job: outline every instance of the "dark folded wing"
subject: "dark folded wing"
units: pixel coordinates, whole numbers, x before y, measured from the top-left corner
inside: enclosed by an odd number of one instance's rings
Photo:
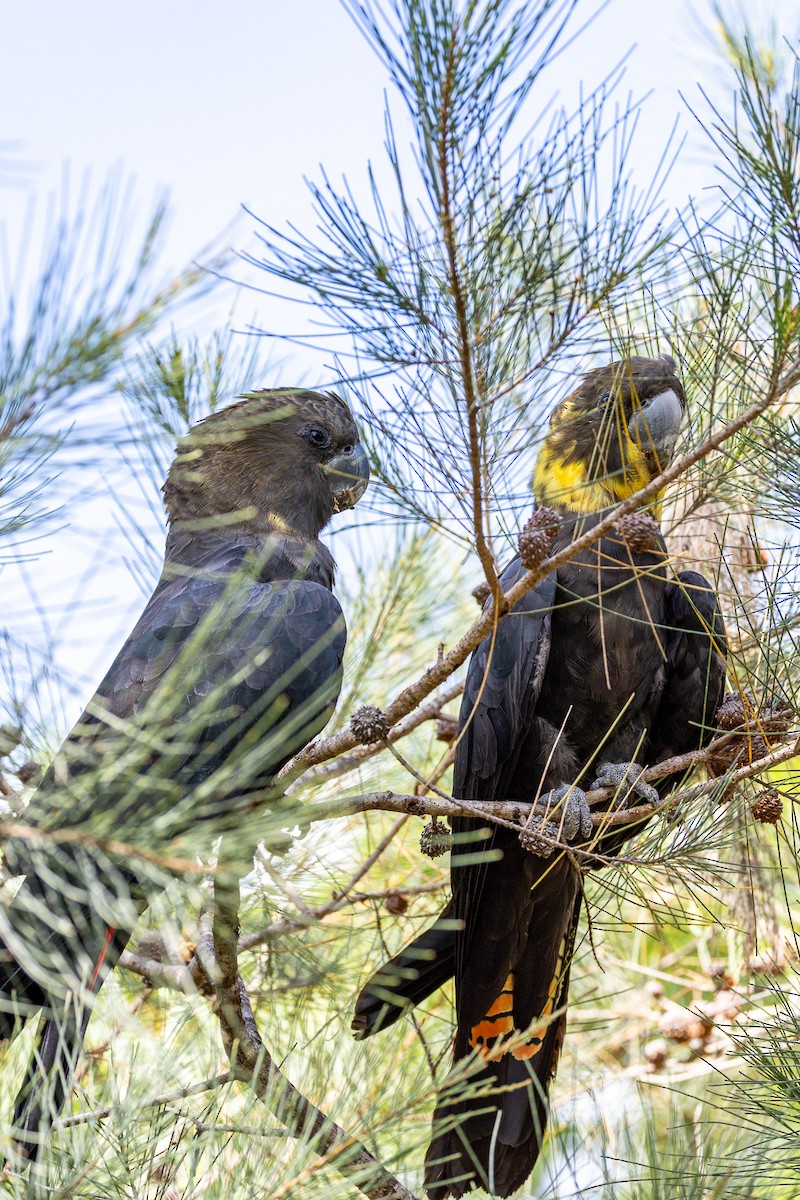
[[[473,653],[468,669],[459,721],[460,739],[456,749],[453,792],[456,797],[487,801],[505,799],[527,736],[531,728],[549,654],[551,613],[556,591],[555,575],[540,580],[515,606]],[[453,818],[454,843],[451,866],[455,918],[466,921],[463,935],[458,937],[456,978],[463,973],[476,927],[470,917],[475,913],[486,877],[488,864],[498,855],[499,844],[507,840],[495,825],[491,831],[475,819]],[[525,573],[522,563],[517,558],[501,576],[505,591]],[[495,910],[502,922],[515,918],[498,903]]]
[[[246,795],[269,784],[281,765],[328,721],[338,694],[346,633],[340,607],[329,589],[305,580],[262,581],[223,558],[208,565],[202,576],[163,579],[78,724],[65,742],[24,816],[26,822],[57,838],[12,840],[5,855],[10,872],[28,877],[12,906],[0,914],[0,942],[45,986],[54,978],[61,984],[94,960],[109,927],[130,930],[147,897],[147,861],[105,852],[96,839],[126,843],[154,854],[174,854],[175,839],[198,831],[207,850],[211,837],[240,825]],[[58,842],[57,833],[86,835],[86,842]],[[210,818],[214,822],[206,833],[202,822]]]
[[[665,589],[667,638],[666,681],[659,705],[651,727],[646,757],[649,765],[699,748],[712,738],[714,716],[723,696],[725,686],[727,645],[724,624],[716,594],[711,584],[697,572],[685,571],[667,584]],[[659,789],[664,795],[675,781],[674,775],[658,782]]]
[[[244,571],[232,570],[224,560],[198,576],[162,581],[47,775],[25,817],[48,829],[87,825],[96,836],[123,837],[123,828],[136,833],[143,810],[161,842],[202,818],[216,816],[225,800],[263,785],[329,719],[339,691],[346,634],[340,604],[327,588],[306,580],[261,581]]]

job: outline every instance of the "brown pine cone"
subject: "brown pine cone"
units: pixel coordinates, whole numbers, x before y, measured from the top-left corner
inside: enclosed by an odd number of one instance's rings
[[[524,527],[525,531],[537,530],[545,533],[553,540],[558,533],[562,522],[561,516],[553,509],[546,506],[542,506],[534,510]]]
[[[753,762],[766,757],[770,752],[770,746],[763,736],[750,736],[747,741],[745,748],[745,754],[742,761]]]
[[[551,508],[542,507],[535,510],[523,528],[518,540],[518,547],[523,566],[528,570],[536,569],[549,554],[561,525],[561,516]]]
[[[518,546],[521,561],[526,570],[534,570],[548,557],[549,549],[549,539],[541,530],[531,532],[523,532],[519,535]]]
[[[536,818],[532,823],[522,828],[519,834],[519,842],[525,850],[537,857],[547,858],[551,856],[556,848],[553,842],[559,839],[559,827],[551,821],[543,821]]]
[[[715,716],[715,721],[719,729],[727,731],[737,728],[748,723],[750,718],[755,714],[756,706],[753,696],[748,692],[730,692],[725,694]]]
[[[402,915],[408,910],[409,902],[406,896],[398,892],[388,894],[385,898],[384,903],[385,908],[391,915]]]
[[[658,1070],[662,1069],[666,1065],[669,1055],[669,1051],[668,1042],[663,1038],[654,1038],[645,1045],[644,1052],[644,1056],[653,1069]]]
[[[389,731],[389,725],[384,712],[374,705],[365,705],[354,712],[351,717],[350,724],[352,733],[359,743],[365,744],[384,739]]]
[[[708,764],[714,773],[721,774],[734,766],[741,767],[765,757],[769,753],[770,748],[766,740],[760,735],[755,735],[749,733],[744,733],[716,751],[708,760]]]
[[[660,528],[657,522],[648,514],[641,512],[633,512],[621,517],[617,523],[616,530],[622,538],[630,550],[636,553],[643,553],[649,551],[656,551],[660,549]]]
[[[431,818],[428,823],[424,826],[420,836],[420,848],[421,852],[433,859],[441,856],[449,851],[452,845],[452,838],[449,828],[435,818]]]
[[[458,734],[458,721],[456,717],[448,716],[442,716],[436,720],[435,729],[437,739],[450,744]]]
[[[796,716],[795,710],[788,702],[779,696],[766,697],[761,714],[761,722],[766,732],[782,734],[787,732],[793,726]]]
[[[471,594],[476,600],[481,608],[485,605],[491,594],[491,591],[488,584],[485,581],[480,583],[473,589]]]
[[[783,816],[783,803],[779,794],[774,788],[766,788],[757,794],[751,804],[751,810],[754,817],[759,822],[777,825]]]
[[[36,786],[41,780],[44,773],[42,766],[38,763],[34,761],[27,761],[19,767],[15,773],[18,779],[25,785]]]

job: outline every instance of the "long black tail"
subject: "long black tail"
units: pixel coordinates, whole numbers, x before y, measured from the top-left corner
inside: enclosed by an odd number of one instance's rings
[[[569,975],[581,905],[581,893],[577,884],[565,895],[560,919],[532,923],[521,959],[511,966],[502,990],[478,1024],[458,1022],[453,1068],[439,1100],[433,1117],[433,1137],[427,1153],[425,1183],[431,1200],[460,1197],[478,1185],[496,1196],[509,1196],[526,1181],[542,1147],[548,1115],[548,1087],[556,1070],[565,1031]]]
[[[13,957],[7,948],[0,943],[0,1041],[13,1039],[28,1018],[36,1013],[48,1003],[47,995],[43,988],[33,979],[27,973]]]
[[[434,923],[396,956],[378,969],[364,986],[357,999],[352,1025],[356,1038],[363,1039],[391,1025],[409,1008],[423,1001],[452,977],[455,969],[455,949],[456,921],[452,917],[452,901],[445,908]]]
[[[59,875],[51,872],[47,854],[37,854],[35,859],[15,846],[7,858],[13,870],[26,876],[11,904],[0,909],[0,1038],[12,1038],[39,1009],[42,1015],[35,1048],[15,1104],[13,1138],[20,1157],[35,1158],[53,1120],[59,1115],[72,1088],[75,1070],[94,999],[108,973],[114,968],[130,936],[132,918],[142,906],[134,896],[135,882],[120,869],[105,870],[95,861],[87,865],[76,855],[61,853],[56,864]],[[113,910],[125,918],[120,929]]]
[[[98,949],[86,986],[80,994],[54,999],[44,1007],[45,1014],[38,1032],[36,1046],[15,1102],[12,1136],[18,1154],[27,1160],[35,1159],[48,1134],[52,1124],[62,1111],[71,1092],[94,999],[104,980],[116,964],[130,937],[129,932],[108,927],[102,948]]]

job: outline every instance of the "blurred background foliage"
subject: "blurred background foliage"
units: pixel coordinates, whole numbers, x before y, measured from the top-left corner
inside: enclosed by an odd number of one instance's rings
[[[309,232],[259,225],[259,251],[248,256],[269,289],[310,307],[320,325],[309,337],[357,413],[376,476],[366,506],[335,533],[340,595],[350,627],[345,686],[329,732],[345,728],[359,704],[384,705],[458,639],[478,613],[470,591],[506,561],[532,502],[528,482],[547,414],[585,369],[626,353],[674,354],[690,399],[684,450],[769,395],[768,410],[672,485],[664,520],[676,566],[697,565],[719,585],[730,635],[732,690],[800,708],[798,565],[800,293],[800,63],[795,25],[768,43],[720,12],[717,36],[725,98],[704,99],[694,114],[708,136],[710,193],[673,214],[659,202],[659,183],[681,146],[666,146],[658,178],[636,178],[636,106],[624,101],[616,68],[571,111],[554,102],[551,67],[565,38],[590,35],[582,2],[495,0],[345,0],[388,72],[386,149],[394,189],[373,186],[369,212],[326,175],[309,184],[319,220]],[[800,1002],[795,915],[798,911],[797,764],[792,758],[768,772],[784,811],[774,827],[752,817],[763,779],[716,791],[656,820],[627,846],[624,862],[587,880],[588,921],[573,969],[568,1034],[555,1087],[548,1150],[522,1195],[539,1200],[586,1196],[648,1200],[723,1197],[792,1200],[800,1173]],[[160,570],[162,522],[159,490],[177,438],[196,420],[250,387],[266,385],[282,345],[221,331],[201,338],[187,332],[206,290],[234,287],[239,265],[212,254],[174,279],[158,276],[163,207],[136,232],[127,187],[120,177],[53,210],[38,271],[24,257],[4,291],[0,354],[0,511],[4,703],[0,816],[16,817],[69,725],[76,697],[51,667],[54,648],[70,637],[69,608],[97,605],[96,646],[71,650],[98,661],[108,597],[136,613]],[[398,744],[413,773],[387,750],[324,763],[292,783],[288,803],[247,830],[258,850],[242,889],[241,966],[264,1040],[293,1083],[415,1189],[418,1185],[436,1083],[445,1074],[453,1028],[448,989],[379,1038],[356,1044],[348,1031],[354,995],[370,971],[427,923],[446,899],[446,861],[419,854],[420,821],[377,812],[313,824],[314,806],[373,791],[449,787],[448,746],[458,688],[443,686],[440,709]],[[214,849],[201,829],[189,847],[199,868],[172,879],[101,995],[73,1099],[31,1179],[7,1173],[1,1195],[309,1198],[361,1194],[245,1088],[229,1081],[214,1011],[187,967],[199,937]],[[52,600],[45,553],[72,540],[92,546],[78,589]],[[0,1131],[5,1130],[29,1031],[0,1058]],[[128,543],[124,563],[109,564],[103,534],[110,495]],[[399,112],[411,117],[412,145],[395,136]]]

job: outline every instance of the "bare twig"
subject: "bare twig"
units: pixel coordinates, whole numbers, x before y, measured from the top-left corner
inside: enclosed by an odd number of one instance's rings
[[[494,556],[485,532],[483,466],[479,428],[479,406],[472,358],[465,289],[458,259],[458,242],[452,208],[451,183],[451,162],[454,148],[451,142],[450,120],[453,83],[458,57],[455,37],[448,47],[448,57],[441,103],[437,151],[437,166],[439,178],[439,217],[447,255],[447,274],[456,317],[458,350],[467,419],[471,484],[472,515],[476,549],[485,577],[496,603],[500,602],[502,591]]]
[[[390,728],[385,740],[393,744],[405,737],[426,721],[439,719],[445,706],[462,694],[464,686],[463,681],[454,681],[442,690],[436,698],[418,707]],[[335,760],[322,762],[319,766],[304,773],[304,784],[313,785],[342,775],[385,750],[384,740],[366,745],[360,745],[350,754],[342,755]],[[278,775],[279,779],[293,772],[294,758]],[[305,749],[310,752],[317,743],[313,743]]]
[[[435,783],[433,778],[429,777],[427,778],[414,767],[404,755],[392,745],[387,742],[385,744],[397,761],[412,777],[422,789],[421,795],[429,791],[441,797],[447,797],[447,793],[443,792]],[[442,774],[441,768],[436,774]],[[444,755],[445,761],[448,755]]]
[[[260,848],[257,855],[261,867],[277,887],[296,909],[307,917],[311,915],[311,911],[297,891],[281,874],[271,863],[266,853]]]
[[[401,816],[393,825],[342,888],[333,895],[332,902],[337,903],[350,895],[357,884],[379,859],[409,819],[407,816]],[[330,910],[329,904],[315,911],[321,915],[326,915]]]
[[[320,1158],[329,1163],[371,1200],[415,1200],[412,1195],[356,1138],[345,1131],[311,1103],[291,1082],[273,1060],[261,1037],[238,967],[238,881],[224,874],[216,879],[212,946],[205,949],[217,996],[217,1006],[224,1046],[230,1059],[232,1076],[252,1088],[259,1098],[266,1101],[277,1118],[296,1138],[313,1139]]]
[[[270,924],[251,934],[242,935],[239,940],[239,951],[248,950],[297,930],[308,928],[311,923],[321,922],[328,916],[356,904],[390,899],[395,896],[405,897],[433,893],[443,890],[446,885],[444,878],[440,881],[406,887],[398,887],[353,893],[347,896],[337,896],[325,905],[313,910],[308,919],[290,918]]]
[[[251,933],[239,936],[238,951],[242,953],[322,922],[329,916],[358,904],[391,899],[396,896],[405,897],[435,893],[444,889],[446,883],[444,877],[439,881],[423,884],[335,894],[329,901],[309,911],[307,916],[286,918],[270,923]],[[193,957],[188,964],[166,963],[146,957],[130,950],[124,950],[118,963],[122,968],[143,978],[148,985],[154,988],[164,988],[191,994],[197,993],[212,995],[214,990],[198,957]],[[348,881],[348,889],[353,881]]]
[[[533,817],[550,817],[552,812],[546,804],[512,800],[484,803],[442,797],[392,793],[386,791],[345,798],[325,804],[325,811],[313,817],[314,821],[371,811],[385,811],[408,815],[443,817],[466,816],[518,830]],[[670,794],[656,805],[624,806],[624,801],[618,808],[592,813],[593,827],[604,832],[611,828],[642,823],[666,807],[699,799],[721,786],[728,787],[753,777],[800,754],[800,739],[793,733],[788,744],[719,778],[709,780]],[[345,907],[398,894],[411,895],[437,891],[445,885],[438,883],[355,893],[350,890],[365,872],[359,871],[342,891],[304,916],[275,922],[239,939],[238,950],[245,951],[320,921]],[[180,966],[150,960],[127,950],[121,956],[120,965],[145,979],[154,987],[164,987],[189,992],[211,990],[198,958]],[[704,748],[671,758],[644,770],[639,779],[651,783],[670,775],[686,771],[711,759],[732,741],[743,736],[741,731],[734,730],[717,737]],[[611,788],[589,790],[587,798],[591,806],[607,803],[614,795]],[[373,854],[381,852],[398,830],[401,822],[396,822]],[[576,850],[542,834],[543,840],[551,842],[554,848]],[[587,857],[598,858],[595,851]]]
[[[138,860],[175,873],[205,876],[214,870],[207,865],[198,863],[197,859],[185,859],[154,851],[147,851],[129,843],[98,836],[81,829],[45,829],[18,821],[0,823],[0,840],[17,839],[45,844],[68,844],[88,846],[125,860]]]
[[[229,1072],[224,1072],[201,1082],[180,1088],[147,1101],[145,1107],[156,1107],[179,1102],[189,1097],[220,1088],[233,1080],[234,1076]],[[101,1108],[57,1119],[52,1126],[56,1129],[67,1128],[97,1120],[103,1120],[113,1113],[116,1105],[108,1105]]]
[[[394,793],[386,791],[354,796],[331,802],[323,820],[332,815],[341,816],[376,810],[437,817],[466,816],[517,829],[532,817],[549,818],[552,814],[552,806],[539,802],[532,804],[524,800],[511,800],[484,802]],[[712,792],[723,783],[727,787],[752,777],[800,754],[800,738],[793,737],[790,744],[721,777],[672,793],[657,805],[641,805],[634,808],[621,807],[593,813],[592,822],[595,829],[632,824],[644,820],[663,807],[682,802],[689,802]],[[705,761],[731,739],[727,733],[704,749],[677,756],[644,770],[638,778],[645,782],[651,782]],[[592,789],[586,793],[590,806],[606,802],[614,796],[613,788]],[[571,849],[567,845],[541,835],[556,848]]]
[[[307,810],[304,819],[312,823],[374,810],[416,815],[445,816],[456,815],[477,816],[490,822],[515,824],[532,816],[548,816],[550,811],[544,806],[531,805],[526,799],[497,801],[486,804],[451,798],[440,792],[434,798],[380,791],[326,801]],[[215,877],[219,867],[139,849],[127,843],[95,836],[85,831],[64,829],[46,830],[20,822],[0,822],[0,838],[17,838],[49,844],[69,843],[89,846],[118,857],[143,861],[171,872]],[[702,749],[669,759],[643,770],[641,780],[651,782],[708,761],[731,742],[747,736],[746,728],[725,732]],[[800,742],[794,734],[770,733],[774,741],[790,736],[792,743],[723,777],[731,785],[800,754]],[[713,780],[671,795],[670,801],[689,800],[714,790],[719,781]],[[629,823],[631,810],[594,814],[595,825]],[[599,804],[614,795],[610,788],[592,790],[587,793],[590,804]],[[263,802],[265,792],[258,791],[246,798],[249,808],[258,808]],[[157,963],[152,975],[140,965],[139,973],[156,981],[164,964]],[[274,797],[274,789],[266,793]]]

